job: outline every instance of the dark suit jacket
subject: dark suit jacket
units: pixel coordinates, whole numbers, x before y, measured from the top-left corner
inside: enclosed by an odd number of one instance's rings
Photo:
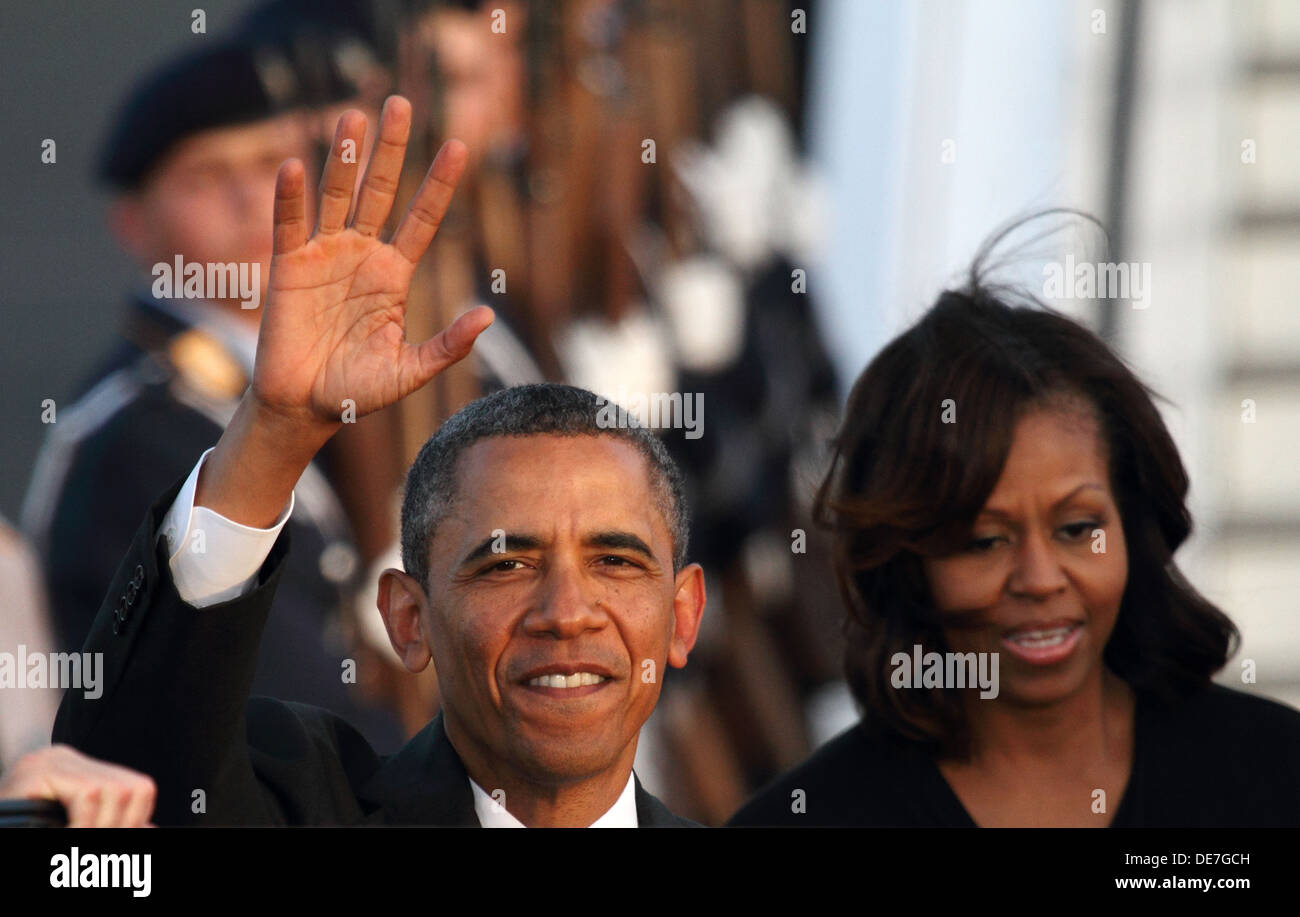
[[[222,405],[233,410],[234,398],[201,397],[185,381],[185,373],[169,357],[169,345],[193,329],[149,300],[136,298],[127,313],[123,339],[92,376],[96,393],[66,408],[60,403],[58,423],[52,424],[29,493],[27,530],[41,558],[59,650],[73,651],[85,643],[94,614],[139,521],[161,489],[191,469],[203,451],[217,442],[224,424],[215,413]],[[301,496],[288,525],[296,548],[284,567],[274,616],[264,632],[252,690],[256,693],[326,707],[346,717],[385,753],[401,747],[403,735],[397,718],[340,682],[340,663],[349,650],[337,636],[341,605],[350,598],[350,583],[331,582],[321,571],[332,552],[355,557],[345,520],[332,514],[312,516]]]
[[[319,708],[249,695],[258,656],[258,644],[289,549],[288,528],[284,529],[260,572],[256,588],[237,599],[198,610],[184,603],[175,591],[164,551],[157,547],[158,528],[184,481],[178,481],[152,508],[134,538],[93,623],[84,651],[103,653],[101,696],[90,701],[82,690],[68,689],[55,720],[53,740],[152,775],[159,791],[153,820],[160,825],[312,824],[478,825],[467,774],[438,716],[393,756],[383,757],[345,720]],[[647,827],[690,826],[642,788],[636,780],[638,824]]]

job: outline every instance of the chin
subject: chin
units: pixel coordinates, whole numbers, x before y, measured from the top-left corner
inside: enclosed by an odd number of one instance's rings
[[[1041,679],[1027,680],[1004,681],[1000,692],[999,699],[1018,706],[1031,707],[1047,707],[1068,699],[1076,693],[1080,686],[1078,680],[1052,679]]]
[[[606,771],[616,764],[621,749],[606,749],[578,740],[571,743],[531,743],[519,749],[515,759],[525,761],[534,773],[547,775],[551,782],[561,783],[586,779]]]
[[[1043,707],[1066,701],[1075,696],[1091,682],[1094,668],[1099,669],[1101,664],[1100,659],[1088,659],[1084,665],[1073,664],[1057,672],[1028,673],[1000,671],[1000,698],[1021,706]]]

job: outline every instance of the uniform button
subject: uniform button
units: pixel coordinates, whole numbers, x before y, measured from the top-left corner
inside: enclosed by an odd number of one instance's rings
[[[138,589],[143,588],[146,578],[144,569],[142,565],[137,565],[132,580],[132,584]]]
[[[132,607],[138,595],[138,589],[134,581],[128,584],[125,596],[127,607]]]

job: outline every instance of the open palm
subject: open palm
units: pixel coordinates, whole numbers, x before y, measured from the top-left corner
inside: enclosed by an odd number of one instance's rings
[[[341,115],[321,182],[317,226],[309,239],[306,221],[304,168],[296,159],[283,164],[277,179],[274,219],[274,251],[252,385],[257,399],[285,417],[321,424],[336,424],[349,406],[358,417],[396,402],[469,353],[476,336],[492,321],[491,309],[476,307],[426,342],[414,344],[405,341],[405,308],[415,266],[435,235],[466,162],[465,146],[452,140],[441,148],[392,238],[385,244],[378,237],[394,201],[411,122],[411,105],[400,96],[392,96],[383,107],[377,141],[361,186],[352,220],[348,222],[358,166],[356,160],[365,132],[365,116],[354,110]]]

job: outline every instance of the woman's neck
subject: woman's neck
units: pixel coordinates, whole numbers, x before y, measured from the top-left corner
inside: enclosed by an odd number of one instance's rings
[[[1113,753],[1131,745],[1134,699],[1132,690],[1122,678],[1103,667],[1073,695],[1056,704],[1039,706],[1017,705],[1009,701],[997,702],[975,699],[968,701],[966,709],[972,740],[968,764],[980,767],[1011,765],[1019,767],[1034,766],[1036,762],[1059,761],[1063,755],[1076,755],[1113,757]]]
[[[1129,685],[1106,669],[1074,696],[1047,708],[975,701],[983,706],[970,711],[971,755],[963,760],[939,760],[938,768],[975,823],[988,826],[1103,826],[1110,823],[1129,782],[1133,760],[1135,697]]]

